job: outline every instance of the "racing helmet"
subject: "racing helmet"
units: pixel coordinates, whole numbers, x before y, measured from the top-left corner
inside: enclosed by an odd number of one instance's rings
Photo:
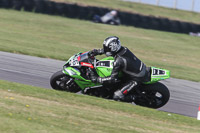
[[[116,55],[116,54],[121,48],[121,44],[119,38],[115,36],[111,36],[111,37],[106,38],[103,43],[103,46],[104,52],[106,55],[107,56],[112,56]]]
[[[118,15],[117,14],[117,11],[116,10],[112,10],[110,13],[114,16]]]

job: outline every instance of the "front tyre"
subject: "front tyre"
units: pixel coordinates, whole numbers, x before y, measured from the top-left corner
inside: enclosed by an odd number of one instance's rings
[[[163,106],[168,102],[170,95],[170,93],[167,87],[163,84],[159,82],[158,82],[154,84],[145,85],[141,87],[143,88],[140,88],[141,96],[137,101],[136,99],[135,103],[138,105],[147,107],[152,108],[159,108]]]
[[[80,91],[80,89],[71,77],[63,73],[61,69],[60,71],[57,72],[52,75],[50,79],[50,84],[53,89],[58,90],[66,91],[71,92],[76,92]]]

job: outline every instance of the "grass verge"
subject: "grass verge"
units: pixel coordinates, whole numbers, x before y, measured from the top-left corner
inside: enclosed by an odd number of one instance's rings
[[[155,110],[124,103],[106,100],[94,97],[82,95],[75,94],[29,86],[0,80],[0,108],[1,106],[0,115],[0,133],[9,132],[21,132],[19,133],[28,132],[32,133],[37,132],[57,132],[61,133],[68,132],[80,133],[84,132],[91,133],[95,132],[98,133],[112,132],[119,133],[123,132],[130,133],[136,132],[143,133],[152,133],[157,132],[162,133],[170,133],[179,132],[184,133],[199,132],[200,128],[200,122],[193,118],[183,116],[175,114],[171,114]]]
[[[142,29],[125,26],[115,26],[92,23],[92,22],[53,16],[31,13],[0,9],[0,50],[5,51],[25,54],[42,57],[53,58],[63,60],[67,60],[72,55],[81,51],[87,51],[96,48],[102,48],[103,41],[106,37],[114,35],[119,37],[123,46],[127,46],[130,50],[134,52],[136,56],[149,66],[154,66],[169,69],[171,72],[172,77],[196,81],[200,81],[200,78],[197,73],[200,73],[200,45],[199,47],[200,38],[189,36],[184,34],[180,34]]]

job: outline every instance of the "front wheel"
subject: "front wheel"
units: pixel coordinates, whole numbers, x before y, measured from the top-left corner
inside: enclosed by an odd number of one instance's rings
[[[159,82],[158,82],[154,84],[145,85],[141,86],[143,87],[139,89],[140,93],[140,98],[139,98],[134,102],[138,105],[147,107],[152,108],[159,108],[163,106],[168,102],[170,95],[170,93],[167,87],[163,84]]]
[[[76,92],[80,91],[80,89],[71,77],[63,73],[61,69],[60,71],[57,72],[52,75],[50,79],[50,84],[53,89],[58,90],[66,91],[71,92]]]

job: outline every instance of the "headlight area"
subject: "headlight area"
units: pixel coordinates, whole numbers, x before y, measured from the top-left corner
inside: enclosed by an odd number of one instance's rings
[[[64,66],[63,68],[63,72],[66,74],[71,76],[75,75],[79,75],[80,71],[79,70],[72,67]]]

